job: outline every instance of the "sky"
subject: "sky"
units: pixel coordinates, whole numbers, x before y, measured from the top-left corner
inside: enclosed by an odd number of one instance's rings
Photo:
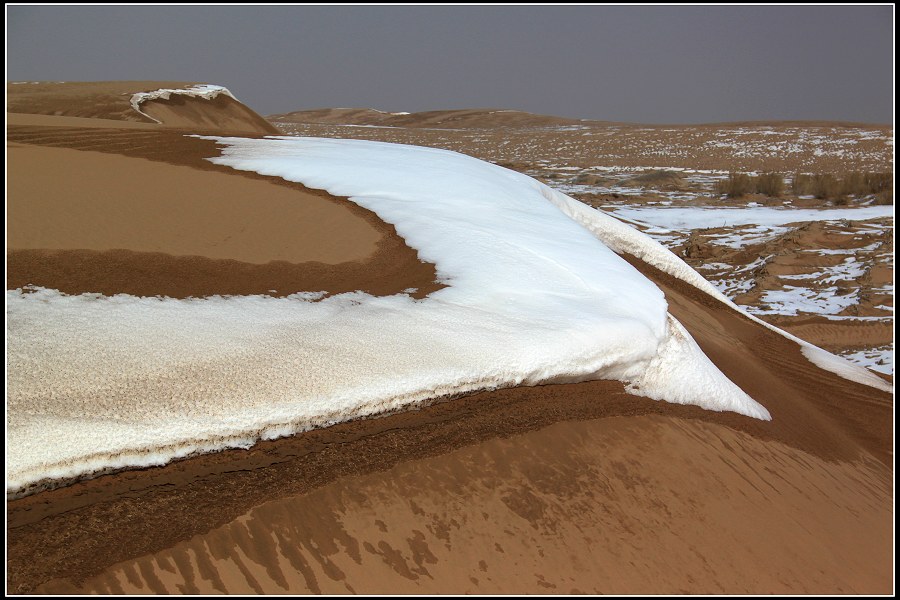
[[[43,6],[7,5],[7,81],[177,80],[215,83],[228,87],[236,97],[263,115],[326,107],[365,107],[394,112],[468,108],[505,108],[566,117],[646,123],[691,123],[745,120],[839,120],[893,123],[893,6],[565,6],[190,6]]]

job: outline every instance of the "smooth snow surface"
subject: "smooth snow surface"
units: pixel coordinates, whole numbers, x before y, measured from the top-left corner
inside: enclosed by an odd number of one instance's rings
[[[202,84],[183,89],[160,89],[149,92],[141,92],[133,94],[131,98],[131,104],[134,110],[146,117],[158,123],[161,122],[140,110],[140,106],[144,101],[162,99],[167,100],[173,95],[182,95],[196,97],[200,97],[209,100],[223,94],[237,100],[229,90],[221,86],[208,84]]]
[[[7,291],[8,379],[8,440],[7,489],[14,492],[45,479],[70,477],[106,468],[164,463],[178,456],[253,443],[365,415],[403,408],[443,395],[522,384],[604,378],[624,381],[630,391],[654,398],[769,419],[769,413],[726,378],[701,351],[685,329],[669,315],[662,292],[594,236],[626,239],[635,249],[655,242],[606,215],[592,221],[589,229],[579,225],[559,199],[584,207],[529,177],[450,151],[354,140],[295,138],[209,138],[225,146],[215,163],[282,177],[347,197],[391,223],[448,286],[419,301],[404,295],[373,297],[360,293],[335,295],[315,302],[309,293],[283,298],[256,296],[180,300],[87,294],[70,297],[51,290]]]

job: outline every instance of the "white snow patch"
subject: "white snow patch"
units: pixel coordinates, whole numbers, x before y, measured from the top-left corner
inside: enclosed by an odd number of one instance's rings
[[[846,359],[878,372],[893,375],[894,371],[894,349],[893,344],[885,346],[847,352],[842,355]]]
[[[747,208],[713,208],[691,207],[659,208],[631,207],[617,207],[611,206],[606,209],[617,217],[644,224],[673,229],[696,229],[739,226],[746,225],[773,227],[786,225],[791,223],[815,221],[837,221],[844,220],[859,221],[880,218],[893,218],[893,206],[876,206],[861,208],[815,210],[810,209],[757,207]]]
[[[834,287],[815,290],[807,288],[785,285],[781,290],[766,290],[760,299],[761,303],[769,306],[765,307],[747,307],[747,311],[756,314],[774,314],[795,316],[799,313],[819,314],[825,316],[839,313],[858,302],[858,293],[840,294],[838,289]]]

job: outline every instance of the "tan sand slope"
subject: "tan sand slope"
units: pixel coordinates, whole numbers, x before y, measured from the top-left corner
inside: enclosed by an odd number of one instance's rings
[[[439,456],[405,462],[383,472],[340,479],[311,492],[262,504],[227,524],[157,553],[115,565],[79,584],[61,579],[39,587],[38,592],[141,593],[544,593],[876,593],[891,590],[890,477],[877,463],[835,463],[716,424],[657,416],[639,416],[561,423],[510,438],[495,438]]]
[[[117,82],[63,82],[7,83],[7,112],[15,113],[47,115],[148,123],[152,120],[134,110],[131,103],[132,94],[160,89],[185,89],[197,84],[190,82],[121,81]],[[144,103],[141,110],[162,123],[156,126],[190,129],[197,132],[212,131],[276,134],[277,130],[263,118],[241,103],[221,95],[211,100],[174,95],[167,100],[160,99]]]
[[[160,122],[163,126],[198,131],[221,131],[245,133],[280,134],[277,129],[246,106],[233,98],[223,95],[208,99],[173,94],[170,98],[149,100],[140,104],[141,111]]]
[[[150,130],[159,129],[159,124],[155,123],[96,118],[20,113],[7,113],[7,126],[63,127],[117,129],[141,129]]]
[[[259,264],[277,260],[297,263],[311,261],[333,264],[369,258],[381,236],[370,223],[325,198],[257,180],[115,155],[58,148],[8,144],[8,249],[82,249],[100,251],[116,249],[235,260]]]
[[[261,294],[284,295],[302,291],[364,291],[385,296],[415,287],[422,296],[436,289],[434,267],[421,262],[390,227],[370,212],[344,200],[282,180],[238,172],[211,164],[203,158],[217,154],[214,143],[170,130],[144,130],[85,127],[12,125],[8,129],[10,170],[8,208],[7,290],[31,284],[72,293],[93,292],[180,297],[220,294]]]

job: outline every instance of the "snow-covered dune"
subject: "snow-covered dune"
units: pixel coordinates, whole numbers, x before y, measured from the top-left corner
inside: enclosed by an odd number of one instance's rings
[[[163,128],[185,129],[191,132],[275,134],[279,132],[276,128],[253,110],[241,102],[225,87],[202,83],[163,81],[113,81],[109,82],[31,82],[7,85],[7,110],[12,124],[46,126],[88,127],[134,127],[134,123]],[[45,115],[39,119],[26,119],[23,115]],[[111,122],[96,122],[99,118]]]
[[[266,133],[276,133],[275,128],[263,118],[242,103],[227,89],[219,85],[199,84],[184,88],[163,88],[145,92],[134,93],[131,97],[131,104],[134,110],[146,117],[165,126],[195,130],[215,130],[231,132]]]
[[[612,251],[618,243],[665,263],[657,243],[608,217],[592,218],[574,208],[582,205],[523,175],[450,151],[353,140],[215,138],[225,147],[215,163],[283,178],[349,198],[391,224],[423,260],[434,263],[445,288],[420,301],[405,295],[374,297],[362,293],[336,295],[316,302],[317,294],[299,294],[285,298],[257,296],[179,299],[91,295],[67,296],[52,290],[7,291],[8,417],[7,491],[16,494],[52,479],[64,480],[111,468],[160,464],[188,454],[237,447],[366,415],[405,408],[435,397],[514,385],[602,378],[623,381],[631,392],[652,398],[767,419],[770,413],[726,378],[702,352],[685,329],[668,312],[662,291]]]

